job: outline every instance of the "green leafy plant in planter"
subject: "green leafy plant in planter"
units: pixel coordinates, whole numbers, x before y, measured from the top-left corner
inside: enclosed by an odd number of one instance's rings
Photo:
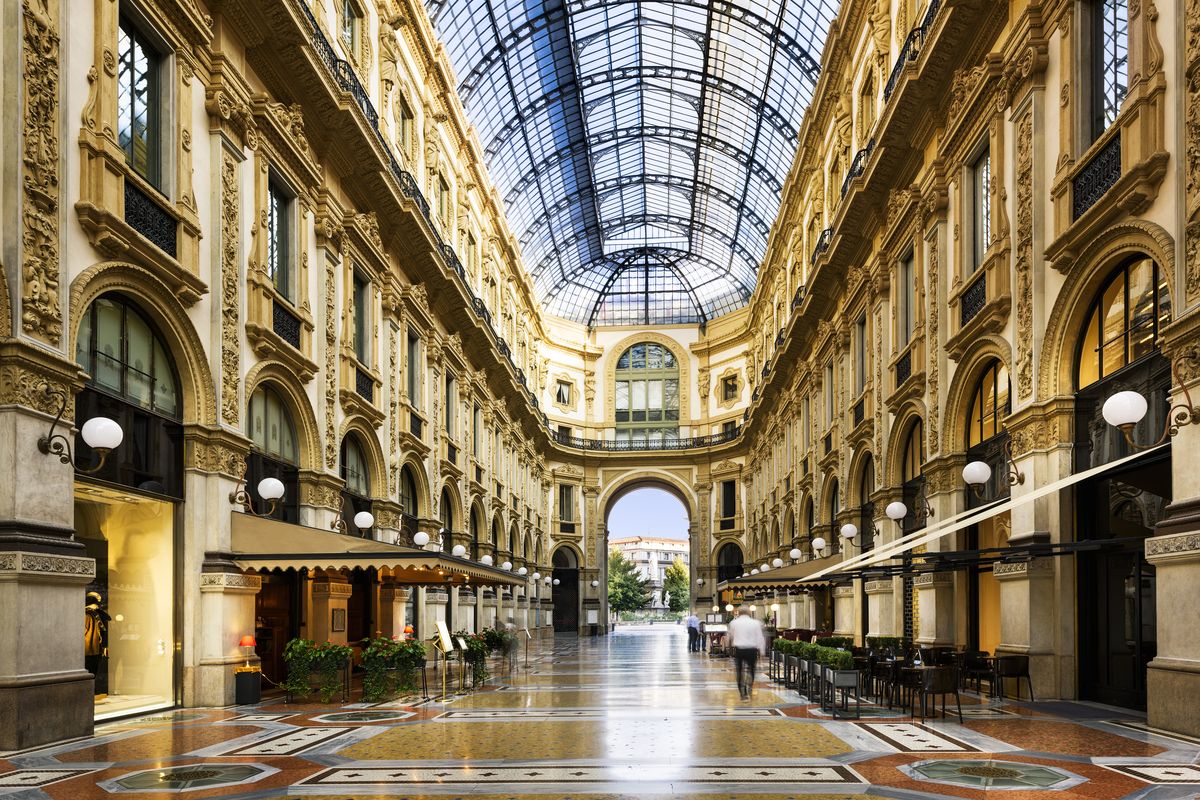
[[[416,678],[419,670],[423,670],[425,665],[427,656],[424,644],[420,641],[415,639],[397,640],[394,658],[396,677],[395,691],[400,692],[408,692],[416,689]]]
[[[851,637],[837,636],[831,636],[829,637],[819,637],[815,643],[819,646],[829,648],[849,648],[853,641]]]
[[[315,674],[318,678],[317,690],[323,703],[328,703],[343,688],[339,673],[342,668],[348,666],[353,650],[349,645],[326,642],[318,644],[307,639],[292,639],[285,645],[284,658],[287,665],[287,677],[283,686],[291,695],[308,696],[311,692],[310,676]]]
[[[487,680],[489,676],[486,660],[491,649],[488,645],[485,637],[481,634],[472,634],[465,631],[458,631],[453,634],[456,640],[461,637],[467,643],[467,649],[461,656],[467,664],[471,667],[473,684],[478,685]]]
[[[399,642],[381,635],[374,638],[363,639],[363,653],[362,664],[364,669],[363,684],[363,699],[369,701],[378,701],[391,696],[395,691],[394,671]]]
[[[505,641],[505,635],[502,630],[495,628],[486,628],[480,633],[487,647],[491,651],[496,651],[503,648]]]

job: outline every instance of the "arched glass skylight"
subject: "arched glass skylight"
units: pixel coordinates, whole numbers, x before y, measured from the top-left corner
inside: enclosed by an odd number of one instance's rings
[[[460,80],[459,94],[484,146],[490,174],[499,191],[539,298],[549,312],[591,325],[701,322],[744,305],[752,292],[797,143],[800,123],[818,77],[820,52],[840,0],[570,0],[428,0],[429,11]]]

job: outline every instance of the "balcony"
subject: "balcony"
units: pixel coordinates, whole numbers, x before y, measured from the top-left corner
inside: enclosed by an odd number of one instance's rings
[[[125,180],[124,185],[124,220],[130,227],[172,258],[177,258],[177,234],[178,224],[176,218],[164,208],[163,201],[154,199],[132,180]]]
[[[841,186],[840,196],[844,198],[848,191],[851,183],[854,179],[862,176],[865,170],[867,161],[870,157],[875,147],[875,140],[872,138],[865,147],[856,153],[850,168],[845,177]]]
[[[810,261],[810,266],[815,264],[818,258],[829,249],[833,236],[833,232],[832,228],[825,228],[820,234],[811,256]]]
[[[1111,138],[1071,180],[1072,220],[1077,220],[1102,198],[1121,178],[1121,138],[1119,129]]]
[[[962,292],[960,299],[960,328],[965,328],[979,313],[984,307],[987,299],[986,282],[986,272],[981,271],[977,279]]]
[[[357,394],[369,403],[374,403],[374,380],[367,372],[360,367],[355,367],[355,390]]]
[[[297,350],[301,350],[301,319],[277,299],[272,301],[272,330],[285,342]]]
[[[912,376],[912,352],[910,348],[904,352],[897,361],[895,365],[895,388],[897,389]]]
[[[551,431],[551,438],[558,444],[580,450],[608,452],[664,451],[686,450],[714,446],[729,443],[741,436],[741,426],[735,426],[730,430],[706,436],[659,440],[639,439],[620,441],[613,439],[590,439],[565,435],[555,431]]]
[[[905,67],[917,61],[925,41],[926,36],[932,25],[940,8],[941,0],[932,0],[921,23],[911,30],[894,65],[884,89],[884,103],[889,101],[904,71]]]
[[[419,440],[423,438],[423,419],[414,411],[410,413],[410,433]]]

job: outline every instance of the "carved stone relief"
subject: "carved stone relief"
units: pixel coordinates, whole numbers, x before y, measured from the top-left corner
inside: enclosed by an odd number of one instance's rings
[[[1033,393],[1032,369],[1033,365],[1033,291],[1032,287],[1033,241],[1033,201],[1032,112],[1027,110],[1017,125],[1016,204],[1017,221],[1015,262],[1016,272],[1016,338],[1017,385],[1018,397],[1022,400],[1028,399]]]
[[[232,154],[224,152],[222,156],[221,173],[222,206],[221,211],[221,410],[223,422],[236,426],[240,420],[238,393],[240,374],[240,352],[239,341],[241,290],[241,281],[239,273],[240,215],[240,203],[238,177],[238,162]]]

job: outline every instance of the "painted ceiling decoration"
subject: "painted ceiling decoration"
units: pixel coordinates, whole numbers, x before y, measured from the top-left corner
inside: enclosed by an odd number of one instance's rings
[[[818,78],[820,53],[840,0],[524,0],[427,0],[429,11],[459,79],[459,94],[485,148],[487,162],[542,304],[549,312],[589,325],[700,323],[743,306],[750,298],[779,206],[783,182],[795,153],[800,124]]]

